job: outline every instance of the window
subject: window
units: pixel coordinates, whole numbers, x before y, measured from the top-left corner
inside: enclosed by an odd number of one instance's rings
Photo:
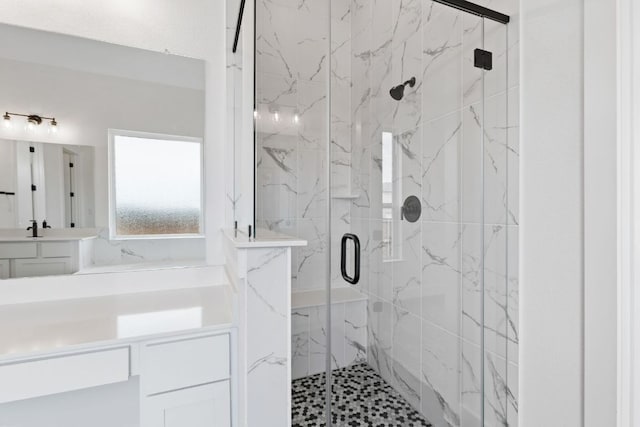
[[[110,195],[110,234],[113,239],[140,238],[190,237],[203,235],[202,182],[202,139],[195,138],[110,130],[109,135]]]
[[[400,198],[401,192],[401,165],[399,161],[400,157],[400,149],[391,132],[382,132],[382,242],[384,250],[383,255],[383,261],[395,261],[401,259],[401,235],[400,208],[401,202]]]

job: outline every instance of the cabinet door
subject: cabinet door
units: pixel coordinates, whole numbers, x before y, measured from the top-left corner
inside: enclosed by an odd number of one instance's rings
[[[142,427],[231,427],[230,412],[230,381],[222,381],[215,383],[143,398],[142,407]]]
[[[0,260],[0,279],[8,279],[10,276],[10,264],[9,260]]]

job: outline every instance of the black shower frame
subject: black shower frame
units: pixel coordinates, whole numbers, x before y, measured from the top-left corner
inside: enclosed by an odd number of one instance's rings
[[[507,24],[511,21],[509,16],[488,8],[476,4],[465,0],[432,0],[438,3],[452,7],[478,16],[496,21],[503,24]],[[233,46],[233,53],[236,53],[239,38],[242,21],[244,10],[245,0],[241,0],[236,28],[235,36]]]
[[[462,11],[467,12],[480,17],[493,20],[503,24],[507,24],[511,21],[509,16],[465,0],[432,0],[435,2],[455,8]]]

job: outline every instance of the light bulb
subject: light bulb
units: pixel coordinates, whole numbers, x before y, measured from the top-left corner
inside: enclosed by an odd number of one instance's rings
[[[35,130],[35,124],[30,121],[28,121],[26,127],[27,131],[32,132]]]
[[[3,115],[4,121],[3,119],[4,125],[4,126],[6,129],[10,129],[12,126],[11,118],[8,113],[5,113],[4,117]]]
[[[57,123],[55,119],[56,118],[53,118],[50,123],[50,127],[49,129],[51,134],[56,134],[58,130]]]
[[[299,115],[296,113],[294,116],[294,123],[297,124],[299,123]]]
[[[279,122],[280,118],[279,114],[276,110],[276,112],[274,112],[274,120],[275,122]]]

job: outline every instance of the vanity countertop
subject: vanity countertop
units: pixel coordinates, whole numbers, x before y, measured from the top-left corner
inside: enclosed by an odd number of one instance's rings
[[[259,228],[256,232],[257,237],[253,238],[249,238],[247,234],[241,230],[225,229],[224,233],[227,238],[235,247],[240,249],[251,248],[287,247],[307,246],[307,241],[306,240],[265,229]]]
[[[5,305],[0,306],[0,361],[3,361],[97,345],[106,345],[138,340],[142,337],[160,336],[173,333],[208,328],[228,328],[232,326],[233,289],[228,285],[211,286],[72,299]]]
[[[72,229],[39,229],[38,231],[39,237],[34,238],[29,235],[32,231],[20,229],[0,229],[0,243],[45,242],[77,241],[93,239],[97,238],[98,234],[96,229],[91,229],[79,228],[75,229],[71,228]]]

